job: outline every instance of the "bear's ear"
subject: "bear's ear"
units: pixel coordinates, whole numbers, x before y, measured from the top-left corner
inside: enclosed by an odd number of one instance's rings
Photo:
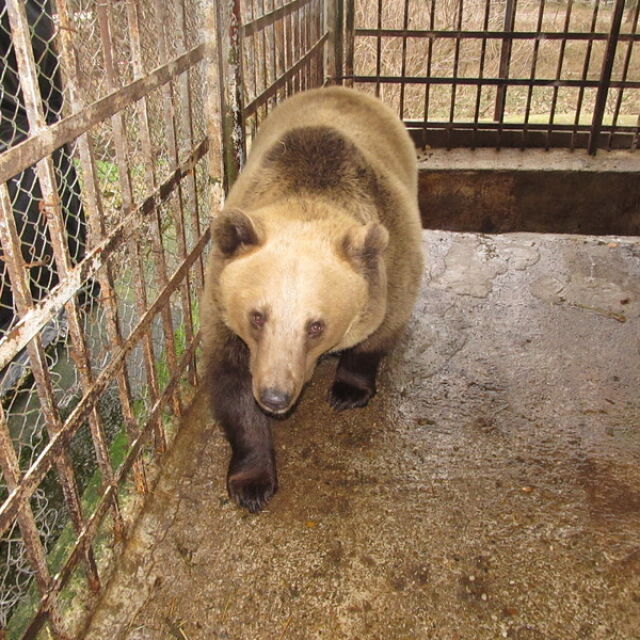
[[[387,229],[381,224],[377,223],[369,223],[364,225],[358,225],[351,228],[347,233],[343,239],[341,249],[346,258],[356,266],[362,268],[367,272],[375,271],[378,263],[378,258],[381,257],[388,244],[389,236]]]
[[[247,247],[259,244],[261,240],[261,230],[258,223],[250,218],[246,213],[239,209],[232,209],[228,210],[224,210],[214,217],[212,224],[212,235],[214,243],[224,257],[229,257],[237,253],[240,248]]]

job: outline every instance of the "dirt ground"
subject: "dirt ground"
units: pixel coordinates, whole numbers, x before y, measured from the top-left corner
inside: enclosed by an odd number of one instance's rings
[[[367,409],[335,414],[324,401],[336,361],[322,361],[295,414],[275,427],[280,489],[267,511],[252,517],[229,502],[223,485],[229,448],[208,416],[205,398],[200,394],[164,464],[162,475],[85,637],[92,640],[316,640],[442,640],[545,639],[633,640],[640,635],[640,239],[515,235],[494,236],[425,232],[427,266],[422,294],[406,339],[384,365],[378,394]]]

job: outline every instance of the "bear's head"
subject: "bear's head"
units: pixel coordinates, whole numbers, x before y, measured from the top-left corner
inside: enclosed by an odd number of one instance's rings
[[[379,326],[386,312],[386,275],[383,255],[388,242],[388,231],[376,222],[361,224],[337,210],[327,212],[326,204],[321,215],[291,215],[289,208],[278,205],[246,213],[238,209],[225,210],[215,218],[212,227],[214,257],[218,263],[218,302],[225,323],[249,347],[253,394],[260,407],[271,413],[282,414],[292,407],[306,382],[310,379],[318,359],[324,353],[346,349],[360,343]]]

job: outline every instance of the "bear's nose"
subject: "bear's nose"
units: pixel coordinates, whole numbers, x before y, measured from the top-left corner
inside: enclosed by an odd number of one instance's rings
[[[262,391],[260,395],[260,403],[266,408],[272,411],[281,411],[289,406],[291,398],[290,394],[274,388],[267,388]]]

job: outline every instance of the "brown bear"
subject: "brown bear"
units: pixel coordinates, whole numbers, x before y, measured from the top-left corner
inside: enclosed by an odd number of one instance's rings
[[[289,412],[312,373],[320,355],[338,351],[340,358],[328,401],[337,410],[364,406],[374,394],[378,364],[407,323],[416,297],[422,272],[421,227],[417,202],[417,172],[415,148],[401,121],[381,101],[350,89],[335,87],[302,92],[280,104],[264,121],[254,141],[248,162],[228,195],[223,211],[212,219],[212,244],[201,307],[203,347],[213,414],[232,446],[226,486],[232,499],[253,513],[261,509],[278,488],[269,416]]]

